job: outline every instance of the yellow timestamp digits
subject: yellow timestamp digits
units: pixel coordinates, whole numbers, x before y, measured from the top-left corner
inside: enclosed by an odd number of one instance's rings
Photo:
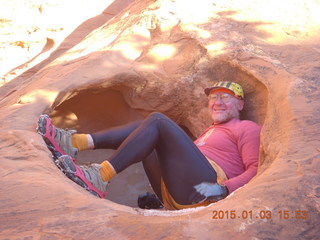
[[[290,211],[286,210],[281,210],[274,214],[273,214],[271,210],[258,210],[260,211],[246,210],[239,211],[233,210],[213,210],[212,213],[212,219],[244,219],[242,220],[249,219],[264,219],[268,220],[276,217],[280,219],[306,219],[308,214],[307,215],[307,211],[303,210]]]
[[[271,219],[272,217],[272,212],[268,210],[262,210],[257,212],[257,214],[254,214],[252,210],[244,210],[240,211],[232,210],[224,210],[226,211],[220,210],[215,210],[211,213],[213,213],[212,219],[251,219],[255,218],[264,219]]]
[[[307,215],[307,211],[303,210],[290,211],[288,210],[280,210],[279,212],[278,210],[279,218],[282,219],[293,219],[291,218],[300,219],[307,219],[308,213]]]

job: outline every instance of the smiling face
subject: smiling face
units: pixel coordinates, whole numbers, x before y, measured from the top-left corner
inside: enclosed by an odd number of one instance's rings
[[[240,115],[240,111],[242,110],[244,105],[244,101],[237,98],[233,96],[231,90],[228,94],[225,89],[219,89],[212,91],[209,96],[209,100],[208,105],[209,112],[213,120],[214,124],[218,124],[227,122],[235,118],[239,119]]]

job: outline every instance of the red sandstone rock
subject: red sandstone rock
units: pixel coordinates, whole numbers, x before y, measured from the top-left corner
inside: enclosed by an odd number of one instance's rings
[[[92,32],[86,31],[82,28],[76,29],[57,49],[53,55],[0,88],[0,166],[1,185],[0,192],[0,230],[2,239],[139,239],[143,238],[154,239],[317,239],[319,235],[320,210],[319,193],[319,138],[320,110],[318,102],[320,94],[318,83],[320,70],[319,22],[317,17],[320,5],[315,1],[291,1],[284,10],[278,8],[279,1],[172,1],[135,1],[120,12],[121,7],[131,1],[117,1],[113,3],[116,15],[111,19],[105,16],[109,10],[87,22]],[[69,180],[56,168],[42,139],[35,131],[37,117],[44,112],[51,114],[56,124],[61,127],[73,127],[82,132],[98,130],[141,118],[151,111],[163,112],[189,131],[190,135],[197,136],[210,121],[206,111],[206,99],[202,88],[219,79],[236,81],[243,85],[248,103],[242,117],[253,120],[263,125],[259,174],[249,183],[226,199],[208,207],[178,211],[156,211],[142,210],[118,204],[108,200],[96,198]],[[135,176],[134,182],[142,181],[129,170],[125,178]],[[82,156],[81,161],[92,161],[92,154]],[[106,153],[95,155],[96,161],[102,161]],[[215,212],[225,211],[218,219],[212,219]],[[231,211],[235,211],[236,219],[230,219]],[[86,37],[79,43],[78,34]],[[72,47],[65,51],[64,44]]]

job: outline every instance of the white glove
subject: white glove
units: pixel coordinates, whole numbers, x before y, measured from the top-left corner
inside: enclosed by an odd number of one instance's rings
[[[199,184],[194,186],[197,192],[206,197],[206,199],[212,199],[217,201],[222,199],[226,197],[228,195],[228,191],[226,187],[224,186],[218,185],[220,184],[214,183],[203,182]]]

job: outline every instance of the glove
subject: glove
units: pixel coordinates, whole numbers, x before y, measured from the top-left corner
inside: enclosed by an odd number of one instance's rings
[[[199,184],[194,186],[197,192],[204,196],[205,196],[205,200],[209,200],[218,201],[224,198],[228,195],[228,190],[226,186],[222,186],[217,183],[213,183],[203,182]]]

